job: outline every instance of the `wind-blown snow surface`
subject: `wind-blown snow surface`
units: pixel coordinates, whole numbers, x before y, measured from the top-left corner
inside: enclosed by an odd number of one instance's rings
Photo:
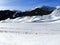
[[[13,33],[0,33],[0,45],[60,45],[60,35],[58,34],[59,35],[55,34],[46,34],[48,35],[44,34],[37,34],[39,35],[33,34],[25,34]]]
[[[25,23],[20,24],[19,22],[19,24],[15,23],[16,24],[12,23],[0,23],[0,45],[60,45],[60,23],[54,23],[50,24],[52,23],[47,24],[45,23],[46,24],[42,23],[44,24],[38,23],[32,23],[28,24],[30,23],[24,24]]]

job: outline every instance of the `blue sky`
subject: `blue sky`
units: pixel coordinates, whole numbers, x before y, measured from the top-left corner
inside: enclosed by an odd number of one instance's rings
[[[23,10],[28,10],[37,6],[47,5],[50,6],[56,6],[60,5],[60,0],[0,0],[0,9],[10,9]]]

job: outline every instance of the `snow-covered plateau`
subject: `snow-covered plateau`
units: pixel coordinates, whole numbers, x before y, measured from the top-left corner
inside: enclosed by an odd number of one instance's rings
[[[57,7],[51,14],[40,16],[30,16],[20,17],[13,19],[8,18],[8,19],[0,21],[0,45],[60,45],[60,8]],[[53,10],[52,9],[48,7],[49,11]]]

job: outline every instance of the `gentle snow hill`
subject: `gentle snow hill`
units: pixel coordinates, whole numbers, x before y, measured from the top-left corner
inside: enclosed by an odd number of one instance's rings
[[[15,19],[9,19],[9,18],[5,20],[0,21],[2,23],[36,23],[49,22],[53,22],[55,20],[53,16],[51,15],[46,15],[42,16],[31,16],[33,17],[27,16],[23,17],[19,17]]]

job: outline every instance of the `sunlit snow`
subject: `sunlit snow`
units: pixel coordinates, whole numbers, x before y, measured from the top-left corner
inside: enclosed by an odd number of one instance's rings
[[[59,8],[55,10],[50,14],[42,16],[30,16],[20,17],[13,19],[8,18],[8,19],[0,21],[0,45],[60,45],[60,8]]]

